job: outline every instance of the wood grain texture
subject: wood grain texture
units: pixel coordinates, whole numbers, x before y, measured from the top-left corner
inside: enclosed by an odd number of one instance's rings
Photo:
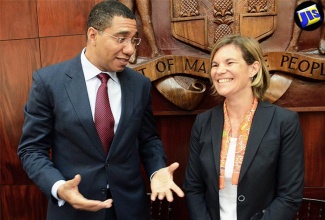
[[[320,187],[308,187],[308,186],[304,188],[304,197],[309,198],[320,199],[324,200],[325,198],[325,188],[324,186]]]
[[[80,53],[85,46],[86,44],[86,39],[85,35],[75,35],[71,36],[62,36],[56,37],[40,38],[41,65],[43,67],[70,59],[74,58],[79,53]]]
[[[195,120],[196,115],[177,115],[173,116],[161,116],[157,117],[157,123],[158,131],[160,135],[163,142],[168,159],[167,164],[169,165],[174,162],[178,162],[180,164],[179,168],[175,171],[174,176],[174,180],[176,184],[182,188],[184,182],[185,172],[186,167],[189,154],[189,147],[190,137],[192,126]],[[185,198],[180,198],[174,194],[175,199],[173,203],[173,219],[188,219],[188,214],[187,209],[186,202]]]
[[[47,201],[43,194],[28,178],[23,170],[16,153],[23,122],[23,107],[27,99],[29,89],[31,85],[32,73],[36,69],[72,58],[78,54],[86,44],[85,31],[86,19],[92,6],[101,0],[80,1],[76,0],[63,0],[59,1],[39,0],[0,0],[0,167],[0,220],[45,220]],[[325,113],[324,109],[325,97],[324,83],[295,78],[286,92],[275,104],[298,111],[304,135],[306,171],[305,182],[305,197],[321,199],[325,199],[325,167],[324,163],[325,153]],[[222,102],[223,97],[213,97],[209,94],[211,85],[208,85],[207,94],[194,110],[186,111],[175,106],[159,93],[156,88],[153,88],[153,109],[157,124],[157,128],[164,144],[169,164],[176,161],[180,163],[180,167],[175,173],[175,182],[182,187],[189,151],[190,131],[196,115]],[[152,0],[152,20],[158,45],[165,55],[179,55],[194,56],[207,55],[206,51],[195,48],[172,37],[170,14],[170,1]],[[294,2],[285,0],[278,0],[278,20],[287,22],[278,22],[277,29],[266,41],[261,42],[264,51],[283,51],[287,46],[291,36],[293,18],[288,18],[288,12],[294,8]],[[188,220],[186,203],[184,198],[174,197],[172,219]],[[311,32],[302,32],[300,43],[301,49],[316,48],[319,36],[319,30]],[[143,39],[137,55],[147,57],[151,54],[148,41],[144,36],[141,23],[138,22],[139,35]],[[136,12],[136,17],[139,22],[139,16]]]
[[[0,200],[2,205],[0,210],[1,210],[0,216],[1,220],[46,220],[46,214],[47,200],[43,193],[34,185],[3,185],[0,190],[1,196]]]
[[[305,187],[325,187],[325,165],[324,161],[325,155],[325,146],[324,148],[325,138],[324,132],[325,128],[325,112],[316,112],[308,113],[299,113],[299,115],[303,132],[304,141],[305,157]],[[325,199],[325,193],[323,193],[323,199]]]
[[[0,53],[0,125],[0,143],[1,148],[0,153],[0,162],[1,168],[0,177],[0,184],[12,184],[31,183],[23,171],[19,160],[17,156],[17,148],[21,133],[24,118],[23,113],[23,107],[27,99],[31,83],[32,78],[31,76],[33,71],[40,67],[39,41],[36,39],[23,39],[25,40],[4,41],[0,41],[0,46],[2,53]]]
[[[37,8],[39,28],[39,37],[56,36],[82,34],[86,34],[86,19],[91,9],[95,3],[92,1],[88,1],[68,0],[58,1],[38,0]]]
[[[36,5],[36,0],[23,1],[19,0],[0,0],[0,31],[0,40],[18,39],[29,38],[34,38],[38,36],[37,16]]]

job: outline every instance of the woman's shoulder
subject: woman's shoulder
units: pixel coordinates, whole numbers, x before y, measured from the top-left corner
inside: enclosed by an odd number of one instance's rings
[[[197,117],[203,119],[210,119],[211,117],[220,116],[220,114],[223,118],[223,104],[220,104],[212,108],[206,110],[198,114]]]
[[[274,104],[271,103],[267,101],[264,101],[260,102],[260,107],[263,108],[273,108],[274,110],[274,114],[277,116],[275,117],[285,118],[289,118],[294,117],[299,114],[298,113],[294,111],[284,107]]]

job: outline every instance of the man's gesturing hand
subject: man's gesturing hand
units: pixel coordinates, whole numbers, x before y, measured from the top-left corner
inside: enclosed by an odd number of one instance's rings
[[[173,178],[173,174],[175,170],[179,167],[179,164],[175,162],[169,166],[161,169],[156,172],[152,178],[151,183],[151,192],[152,190],[151,196],[151,200],[155,202],[157,195],[159,200],[163,200],[166,196],[166,199],[170,202],[174,201],[173,200],[173,195],[172,191],[174,191],[179,197],[183,197],[185,195],[184,194],[180,187],[179,187],[174,183]]]
[[[106,208],[110,208],[112,205],[113,200],[112,199],[108,199],[104,201],[93,200],[89,200],[84,197],[78,190],[78,186],[81,180],[81,177],[78,173],[73,179],[69,180],[64,184],[58,188],[58,194],[59,198],[67,202],[71,205],[76,209],[84,210],[89,211],[97,211]]]

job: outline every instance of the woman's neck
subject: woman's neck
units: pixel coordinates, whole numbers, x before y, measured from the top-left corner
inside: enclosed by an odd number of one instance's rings
[[[251,97],[240,99],[232,100],[234,99],[226,99],[226,102],[227,110],[231,126],[231,137],[235,137],[236,138],[238,134],[238,130],[247,112],[251,110],[254,99],[253,95]]]
[[[228,114],[230,118],[233,118],[242,119],[249,110],[251,110],[254,99],[253,95],[251,96],[246,98],[234,99],[227,99],[225,100],[226,102]]]

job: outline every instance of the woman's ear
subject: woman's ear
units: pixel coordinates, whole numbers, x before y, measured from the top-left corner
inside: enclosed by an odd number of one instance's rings
[[[251,65],[251,69],[250,76],[252,78],[257,74],[261,67],[260,62],[256,61]]]

